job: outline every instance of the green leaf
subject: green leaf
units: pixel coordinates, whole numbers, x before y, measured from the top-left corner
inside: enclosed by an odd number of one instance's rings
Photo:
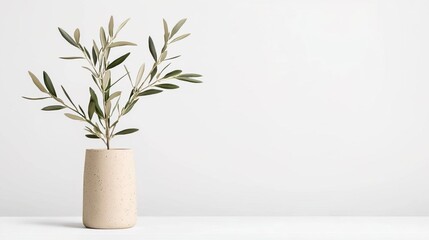
[[[91,69],[85,66],[83,66],[81,67],[89,71],[90,73],[91,71],[92,76],[96,76],[97,74]]]
[[[165,89],[175,89],[179,88],[179,86],[172,84],[159,84],[154,86]]]
[[[143,96],[155,94],[163,92],[161,91],[163,90],[155,89],[151,89],[144,91],[138,94],[138,96]]]
[[[101,120],[102,119],[104,118],[103,113],[99,105],[97,96],[92,88],[90,86],[90,91],[91,99],[95,106],[95,111]]]
[[[149,49],[151,54],[155,61],[157,61],[157,55],[156,51],[155,46],[151,37],[149,36],[148,42],[149,46]]]
[[[65,117],[66,116],[71,119],[74,120],[84,121],[86,120],[81,117],[80,116],[68,113],[65,113]]]
[[[99,137],[97,135],[93,134],[86,134],[85,136],[88,138],[94,139],[98,139]]]
[[[183,19],[179,21],[173,28],[171,32],[170,39],[177,33],[186,21],[188,19]]]
[[[78,105],[79,109],[81,112],[85,117],[86,119],[86,115],[84,111],[80,105]]]
[[[102,87],[103,89],[107,89],[109,82],[110,82],[111,74],[110,70],[108,70],[105,72],[105,76],[104,74],[102,82]]]
[[[48,111],[60,110],[65,108],[64,106],[60,105],[50,105],[52,106],[48,106],[41,109],[41,110]]]
[[[131,42],[125,41],[117,41],[119,42],[114,42],[109,45],[110,47],[111,48],[123,46],[137,46],[137,44]]]
[[[181,40],[189,36],[191,34],[189,33],[182,35],[172,40],[170,43],[173,43],[177,41]]]
[[[169,34],[168,25],[165,19],[163,19],[164,35],[164,41],[166,44],[169,38]]]
[[[156,67],[151,71],[150,75],[151,75],[149,83],[152,81],[158,70],[158,67]]]
[[[111,126],[112,128],[116,126],[118,122],[118,120],[116,120]],[[119,109],[119,108],[118,107],[118,109]]]
[[[100,52],[98,47],[95,41],[93,39],[93,46],[96,56],[97,59],[99,55],[99,51]]]
[[[168,53],[168,51],[163,51],[165,52],[162,52],[160,56],[160,61],[159,59],[160,62],[164,61]]]
[[[93,46],[92,49],[92,57],[94,65],[95,66],[97,64],[98,54],[95,49],[95,46]]]
[[[64,93],[72,105],[76,108],[75,104],[73,102],[68,94],[63,86],[61,84],[61,87]]]
[[[49,97],[37,97],[39,98],[28,97],[22,96],[22,98],[29,100],[41,100],[51,98]]]
[[[171,60],[181,57],[181,55],[179,55],[165,59],[165,61]]]
[[[94,124],[97,125],[93,127],[93,131],[94,131],[96,135],[101,136],[99,135],[103,135],[103,134],[100,129],[97,123]]]
[[[43,74],[44,81],[45,85],[49,92],[50,93],[54,96],[57,97],[55,89],[50,78],[48,74],[44,71]]]
[[[159,78],[159,77],[164,71],[165,70],[172,64],[170,63],[168,64],[158,73],[157,78]]]
[[[48,93],[48,92],[39,80],[32,72],[28,71],[29,74],[33,82],[36,86],[41,92]]]
[[[66,41],[70,43],[72,45],[78,48],[80,47],[78,45],[69,34],[62,29],[60,28],[58,28],[60,32],[60,33]]]
[[[142,79],[144,72],[145,68],[145,64],[143,63],[139,69],[136,79],[136,83],[134,84],[137,86],[139,85]]]
[[[103,28],[104,27],[100,27],[100,41],[102,45],[103,48],[106,47],[107,42],[105,32]]]
[[[84,51],[86,56],[87,56],[88,59],[91,59],[91,56],[89,52],[86,47],[84,47]]]
[[[89,88],[90,92],[91,100],[95,102],[95,103],[98,102],[98,98],[94,90],[90,87]]]
[[[131,53],[127,53],[122,56],[118,58],[111,63],[107,66],[106,70],[110,69],[120,64],[126,60],[126,59],[130,54]]]
[[[107,100],[105,104],[106,119],[107,118],[111,117],[110,116],[111,110],[111,101],[109,101]]]
[[[98,81],[95,76],[97,75],[90,69],[84,66],[81,67],[84,68],[91,72],[91,77],[93,81],[96,85],[98,85]]]
[[[113,93],[109,96],[108,101],[110,101],[117,97],[121,95],[121,91],[118,91]]]
[[[74,38],[77,44],[79,44],[80,38],[80,31],[77,27],[76,30],[74,32]]]
[[[95,105],[93,101],[91,100],[93,99],[91,99],[88,106],[88,115],[90,120],[91,120],[95,111]]]
[[[202,77],[202,75],[193,73],[188,73],[184,74],[182,74],[178,77],[190,78],[189,77],[193,78],[191,77]]]
[[[140,99],[138,99],[134,100],[131,104],[127,105],[126,105],[125,109],[122,113],[122,115],[124,115],[131,111],[131,110],[138,101]]]
[[[129,18],[127,19],[123,22],[121,23],[116,32],[115,35],[116,36],[120,31],[127,23],[130,19]]]
[[[114,21],[113,16],[111,16],[109,22],[108,26],[109,34],[110,37],[113,37],[113,35]]]
[[[133,133],[138,131],[138,129],[134,128],[128,128],[130,129],[125,129],[120,131],[113,135],[124,135]]]
[[[83,59],[85,58],[81,57],[75,56],[77,57],[60,57],[60,59],[69,60],[79,59]]]
[[[186,77],[174,77],[178,80],[194,83],[201,83],[203,82],[199,80]]]
[[[179,75],[182,71],[183,70],[176,70],[172,71],[166,74],[163,78],[167,78]]]

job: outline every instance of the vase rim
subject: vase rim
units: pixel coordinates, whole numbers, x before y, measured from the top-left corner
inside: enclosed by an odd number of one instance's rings
[[[101,148],[97,149],[86,149],[86,151],[129,151],[133,149],[127,148],[112,148],[108,149],[104,148]]]

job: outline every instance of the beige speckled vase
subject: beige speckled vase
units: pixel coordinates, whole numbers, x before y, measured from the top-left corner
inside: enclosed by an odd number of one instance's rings
[[[86,227],[90,228],[113,229],[133,227],[136,223],[137,216],[136,203],[136,191],[135,168],[132,150],[128,149],[88,149],[86,151],[84,175],[83,208],[83,223]]]

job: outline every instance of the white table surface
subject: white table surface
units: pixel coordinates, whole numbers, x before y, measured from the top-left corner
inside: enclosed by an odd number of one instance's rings
[[[238,240],[252,240],[256,239],[267,240],[275,239],[314,240],[322,239],[331,240],[339,239],[344,240],[365,240],[372,239],[376,240],[393,239],[409,240],[420,239],[429,240],[429,217],[140,217],[136,226],[130,229],[116,230],[97,230],[84,228],[79,217],[0,217],[0,240],[26,239],[61,240],[71,239],[76,240],[83,239],[87,240],[98,239],[102,240],[119,239],[123,240],[132,239],[146,240],[159,239],[173,240],[177,239],[190,240],[227,240],[231,239]]]

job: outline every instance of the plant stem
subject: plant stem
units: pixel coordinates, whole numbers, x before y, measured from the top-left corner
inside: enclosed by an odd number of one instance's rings
[[[103,101],[105,117],[104,119],[105,121],[105,132],[106,142],[106,146],[109,151],[110,148],[110,111],[111,110],[107,109],[106,99],[108,98],[104,95],[106,95],[106,91],[103,91]]]
[[[109,128],[108,125],[105,129],[106,140],[105,144],[106,144],[108,151],[110,148],[110,139]]]

